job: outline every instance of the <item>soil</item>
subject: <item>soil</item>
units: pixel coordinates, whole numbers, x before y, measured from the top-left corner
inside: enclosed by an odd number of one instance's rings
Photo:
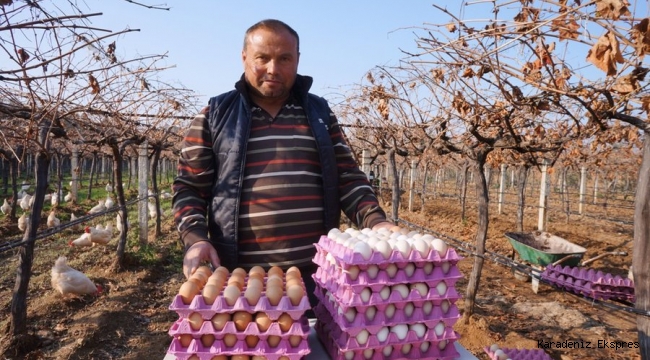
[[[66,243],[79,235],[68,230],[50,238],[39,240],[34,256],[33,274],[30,282],[27,315],[28,330],[23,353],[15,354],[16,347],[9,347],[10,306],[18,260],[18,250],[2,253],[0,277],[1,345],[4,359],[163,359],[171,341],[168,330],[177,317],[168,307],[184,279],[181,273],[181,250],[170,217],[163,220],[163,236],[155,237],[151,233],[149,246],[138,246],[136,240],[129,243],[127,264],[120,273],[109,270],[115,256],[114,247],[70,248]],[[542,343],[555,345],[544,350],[554,359],[640,359],[638,349],[598,348],[599,342],[638,342],[635,316],[627,312],[608,308],[541,283],[537,294],[532,291],[530,282],[516,281],[511,269],[488,260],[484,262],[474,313],[467,321],[459,320],[455,326],[462,345],[480,359],[489,359],[483,349],[497,343],[500,347],[535,349]],[[632,256],[632,226],[589,218],[574,217],[567,224],[564,217],[556,219],[549,215],[547,231],[587,248],[586,259],[611,250],[627,251],[628,255],[602,258],[589,266],[612,274],[626,276]],[[476,211],[470,206],[465,221],[460,218],[461,211],[457,200],[447,198],[429,200],[425,211],[401,212],[400,218],[466,242],[472,242],[476,227]],[[64,299],[50,286],[50,270],[58,255],[67,255],[70,266],[83,271],[94,281],[103,286],[104,292],[98,296]],[[515,210],[498,215],[491,207],[487,250],[509,256],[514,251],[503,234],[514,230]],[[474,259],[458,250],[465,258],[458,265],[465,278],[457,284],[458,292],[464,294]],[[15,225],[4,218],[0,218],[3,241],[19,236]],[[526,218],[525,229],[533,230],[535,213]],[[565,342],[581,348],[558,348],[556,344]],[[463,311],[465,304],[461,299],[457,305]]]

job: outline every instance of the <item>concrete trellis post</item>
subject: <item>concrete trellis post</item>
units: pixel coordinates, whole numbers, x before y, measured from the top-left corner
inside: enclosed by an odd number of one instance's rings
[[[148,204],[149,198],[146,198],[148,194],[149,165],[148,158],[148,142],[146,141],[139,146],[138,166],[138,197],[142,199],[138,203],[139,240],[141,244],[148,244]]]
[[[409,211],[413,211],[414,194],[415,190],[415,181],[417,174],[416,161],[412,160],[411,164],[411,168],[409,190]]]
[[[366,175],[369,178],[371,160],[370,151],[366,149],[362,150],[362,170]]]
[[[549,180],[548,173],[548,162],[549,161],[545,160],[541,167],[540,190],[539,208],[538,223],[538,230],[545,231],[546,227],[547,212],[548,196],[548,184]]]
[[[586,195],[586,182],[587,172],[586,167],[582,166],[581,169],[580,189],[579,200],[579,207],[578,211],[580,215],[583,215],[584,208]]]
[[[507,168],[506,164],[501,164],[500,182],[499,186],[498,205],[498,213],[502,215],[502,209],[504,198],[504,191],[506,179],[506,172]]]
[[[79,154],[78,149],[75,145],[72,150],[71,167],[71,189],[70,189],[72,196],[72,202],[75,204],[78,198],[79,178],[80,171],[79,162]],[[59,199],[60,203],[63,199]]]
[[[599,179],[599,172],[597,171],[595,171],[594,176],[594,181],[593,200],[593,204],[597,204],[598,202],[598,197]]]

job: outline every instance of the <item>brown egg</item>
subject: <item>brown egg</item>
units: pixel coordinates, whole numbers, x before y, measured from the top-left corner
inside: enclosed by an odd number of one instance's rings
[[[256,283],[253,284],[248,286],[245,291],[244,293],[244,297],[250,306],[254,306],[258,303],[262,293],[262,287],[261,283],[258,284]]]
[[[277,266],[272,266],[267,272],[267,276],[271,277],[269,276],[276,274],[282,278],[284,277],[284,272],[281,268]]]
[[[212,305],[220,293],[221,289],[217,287],[217,285],[209,283],[204,286],[204,287],[202,291],[202,295],[205,303],[209,305]]]
[[[302,287],[302,280],[299,278],[289,278],[291,279],[287,279],[285,286],[287,290],[293,285],[297,285]]]
[[[267,288],[265,294],[268,300],[270,305],[274,306],[278,305],[283,295],[283,291],[282,287],[278,286],[269,286],[269,284],[267,284]]]
[[[254,348],[258,344],[259,340],[260,340],[258,336],[254,335],[249,335],[245,337],[245,341],[248,347],[250,348]]]
[[[194,354],[191,355],[191,356],[186,359],[189,360],[200,360],[200,357],[198,355]]]
[[[237,268],[233,270],[231,274],[231,278],[234,275],[238,276],[242,278],[244,278],[246,277],[248,273],[242,268]]]
[[[228,280],[227,285],[235,285],[238,287],[240,291],[243,289],[245,282],[244,277],[242,277],[239,275],[231,275],[231,276]]]
[[[223,342],[226,346],[231,347],[235,345],[237,341],[237,338],[235,334],[226,334],[223,339]]]
[[[209,285],[214,285],[219,291],[220,292],[223,290],[225,282],[225,278],[220,277],[221,274],[215,272],[216,276],[214,275],[208,278],[206,285],[211,284]]]
[[[238,311],[233,314],[232,320],[235,324],[237,330],[240,331],[244,331],[252,320],[252,314],[249,313],[245,311]]]
[[[272,323],[272,320],[271,320],[266,312],[257,312],[255,316],[255,321],[257,325],[260,332],[266,332],[269,328]]]
[[[276,335],[270,335],[269,337],[268,335],[267,341],[268,345],[273,348],[277,347],[281,340],[281,337]]]
[[[301,336],[295,335],[293,335],[289,337],[289,342],[292,347],[298,347],[301,343],[303,340]]]
[[[259,355],[255,355],[251,357],[251,360],[268,360],[268,358],[264,356]]]
[[[248,275],[251,276],[255,274],[261,274],[263,278],[265,275],[266,277],[266,273],[263,267],[259,266],[254,266],[249,270]]]
[[[212,360],[228,360],[228,357],[225,355],[216,355],[209,359]]]
[[[260,279],[255,277],[249,277],[248,281],[247,282],[247,287],[249,287],[253,286],[258,287],[261,289],[263,288],[263,284],[264,284],[263,280]]]
[[[196,312],[192,312],[188,317],[188,322],[190,326],[193,330],[199,330],[201,327],[204,321],[200,313]]]
[[[187,305],[191,303],[195,295],[196,295],[200,292],[198,285],[193,281],[188,280],[182,284],[179,290],[179,294],[181,298],[183,303]]]
[[[249,355],[245,355],[240,354],[236,355],[232,355],[230,359],[233,360],[250,360],[250,356]]]
[[[196,280],[200,288],[201,288],[206,284],[209,277],[205,273],[199,272],[194,272],[196,273],[192,274],[188,280]]]
[[[282,313],[277,320],[279,326],[282,332],[288,332],[293,324],[295,322],[294,321],[288,313]]]
[[[267,278],[266,283],[266,287],[267,289],[273,287],[278,287],[282,289],[284,288],[284,282],[282,278],[276,275],[272,275]]]
[[[388,229],[392,232],[400,232],[401,230],[401,228],[399,226],[395,225]]]
[[[292,266],[286,271],[286,275],[287,277],[291,274],[296,274],[296,276],[301,277],[301,272],[298,267],[294,266]]]
[[[215,336],[212,334],[204,334],[202,335],[201,336],[201,342],[204,347],[208,347],[212,346],[215,340]]]
[[[214,273],[218,273],[222,274],[222,277],[225,278],[229,277],[230,273],[228,269],[225,267],[221,266],[216,269],[215,269]]]
[[[302,285],[296,284],[295,284],[288,287],[287,288],[287,296],[290,300],[291,304],[294,306],[298,306],[302,300],[303,296],[305,295],[304,292]]]
[[[239,287],[235,285],[229,285],[224,289],[223,294],[224,298],[226,302],[229,306],[233,306],[241,295],[241,291]]]
[[[211,321],[213,326],[216,331],[221,331],[225,326],[228,321],[231,321],[231,315],[228,313],[217,313],[212,317]]]
[[[280,360],[291,360],[286,356],[281,356],[277,359]]]
[[[201,265],[203,266],[199,266],[195,271],[195,273],[201,272],[207,275],[207,277],[211,276],[213,272],[212,271],[209,266]]]
[[[259,280],[260,282],[264,283],[265,276],[259,273],[249,274],[248,281],[249,281],[253,279],[255,280]]]
[[[190,344],[193,338],[191,334],[181,334],[179,337],[179,341],[182,347],[187,348]]]

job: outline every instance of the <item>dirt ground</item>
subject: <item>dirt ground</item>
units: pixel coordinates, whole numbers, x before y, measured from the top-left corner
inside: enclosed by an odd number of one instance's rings
[[[5,350],[2,359],[163,359],[171,340],[168,330],[178,316],[167,308],[183,280],[180,270],[181,251],[170,219],[164,219],[163,237],[151,238],[149,247],[129,247],[129,263],[126,270],[116,274],[107,270],[113,259],[113,248],[69,248],[66,243],[79,235],[68,231],[58,236],[39,241],[34,259],[34,274],[29,286],[28,315],[29,333],[39,340],[20,355]],[[538,295],[532,291],[530,283],[518,281],[505,266],[485,261],[475,312],[467,324],[458,322],[455,327],[462,345],[480,359],[489,359],[482,349],[496,343],[501,347],[537,349],[538,342],[578,342],[591,348],[545,349],[552,359],[638,359],[638,349],[624,349],[598,348],[598,341],[637,341],[635,317],[626,312],[609,309],[540,283]],[[548,230],[588,249],[587,258],[612,250],[627,251],[629,255],[622,257],[607,257],[592,264],[594,268],[615,274],[626,275],[631,261],[632,226],[576,217],[568,224],[550,216]],[[401,212],[401,218],[460,240],[472,242],[475,230],[475,209],[468,207],[468,219],[461,221],[458,200],[436,199],[428,202],[425,214]],[[50,286],[50,270],[58,255],[66,255],[71,266],[83,271],[94,281],[105,288],[100,296],[63,300]],[[0,330],[2,350],[8,342],[11,297],[17,265],[17,251],[1,253],[0,290]],[[512,250],[503,233],[514,230],[514,211],[499,215],[492,206],[487,249],[507,256]],[[457,285],[458,292],[464,294],[473,261],[472,257],[467,257],[458,264],[466,278]],[[18,229],[4,218],[0,218],[1,239],[14,239]],[[524,227],[532,230],[536,224],[532,213]],[[462,299],[458,308],[463,309]]]

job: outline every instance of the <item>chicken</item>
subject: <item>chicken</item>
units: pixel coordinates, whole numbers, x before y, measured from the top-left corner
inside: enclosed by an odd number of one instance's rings
[[[88,211],[88,214],[93,214],[102,212],[106,210],[106,208],[103,200],[100,200],[97,205],[92,208]]]
[[[85,231],[89,236],[91,242],[95,245],[95,244],[102,245],[106,245],[112,239],[113,233],[113,228],[112,223],[108,223],[105,228],[99,228],[99,226],[94,228],[90,227],[86,227]]]
[[[49,215],[47,219],[47,224],[48,228],[57,227],[60,225],[60,218],[59,220],[56,216],[56,212],[55,210],[51,210]]]
[[[170,199],[174,196],[173,195],[166,191],[163,191],[160,196],[162,197],[160,198],[166,199]]]
[[[51,283],[53,288],[65,297],[72,295],[82,295],[91,294],[98,295],[102,292],[102,288],[100,285],[96,285],[83,273],[67,265],[67,260],[65,256],[60,256],[56,261],[51,271]]]
[[[92,241],[90,239],[90,234],[84,232],[80,237],[74,240],[71,240],[68,244],[69,246],[74,247],[79,247],[90,246],[92,245]]]
[[[20,201],[19,206],[25,211],[26,211],[30,210],[31,206],[31,199],[34,197],[28,194],[25,194]]]
[[[70,190],[64,197],[64,201],[67,202],[69,202],[73,200],[73,196]]]
[[[156,206],[155,202],[150,202],[148,203],[148,207],[149,215],[150,219],[155,219],[157,216]],[[162,215],[162,211],[160,211],[161,216]]]
[[[25,180],[24,180],[21,185],[21,189],[25,191],[26,191],[30,188],[30,184]]]
[[[104,203],[104,206],[108,209],[112,208],[115,204],[114,200],[111,198],[110,194],[108,194],[106,199]]]
[[[53,194],[46,194],[44,197],[44,202],[46,201],[50,201],[53,195],[55,195],[55,193],[51,193]]]
[[[26,229],[26,227],[30,219],[30,216],[29,216],[25,213],[21,215],[18,220],[18,227],[21,231],[25,231]]]
[[[123,225],[121,216],[119,212],[118,213],[116,217],[116,227],[119,232],[122,233],[123,229]],[[126,221],[127,229],[130,225],[128,219]]]
[[[0,211],[4,214],[6,214],[10,212],[11,210],[11,205],[9,205],[9,204],[6,198],[5,198],[2,206],[0,206]]]
[[[110,182],[106,184],[105,188],[106,192],[111,193],[113,190],[113,188]]]
[[[76,224],[71,227],[73,231],[79,231],[81,229],[80,224]],[[73,213],[71,213],[70,220],[71,222],[76,220],[78,219],[76,215]]]

